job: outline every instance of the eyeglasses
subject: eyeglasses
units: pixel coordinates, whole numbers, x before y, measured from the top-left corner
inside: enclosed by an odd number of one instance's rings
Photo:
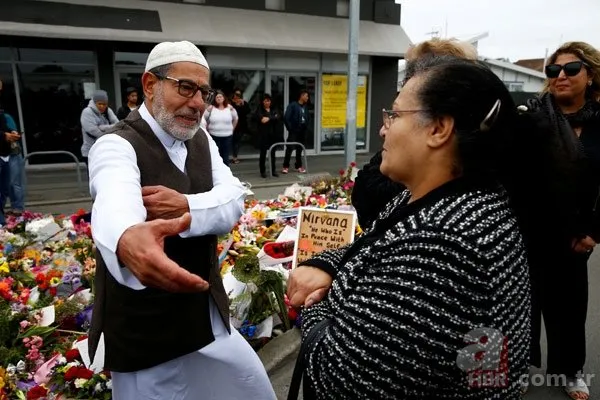
[[[156,77],[162,80],[170,80],[176,82],[179,95],[186,98],[193,98],[199,90],[201,92],[202,98],[205,103],[212,103],[216,95],[216,91],[206,85],[202,86],[196,84],[195,82],[187,80],[182,80],[172,77],[155,74]]]
[[[405,110],[390,110],[384,109],[382,110],[383,118],[383,122],[385,129],[389,129],[394,119],[400,116],[400,114],[405,113],[411,113],[426,112],[430,111],[425,109]]]
[[[564,71],[565,75],[570,77],[575,76],[580,72],[583,66],[590,67],[585,62],[581,61],[573,61],[563,65],[557,64],[551,64],[546,66],[545,69],[546,76],[549,78],[556,78],[560,76],[561,71]]]

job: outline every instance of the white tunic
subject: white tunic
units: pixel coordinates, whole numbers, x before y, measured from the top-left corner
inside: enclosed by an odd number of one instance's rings
[[[215,305],[211,299],[210,306],[211,323],[215,341],[198,351],[145,370],[129,373],[113,373],[113,400],[159,399],[188,400],[208,399],[277,399],[260,359],[241,335],[232,327],[229,335]],[[145,288],[127,268],[120,268],[115,252],[119,238],[127,228],[147,220],[141,194],[140,174],[134,149],[128,141],[117,135],[105,135],[96,141],[89,154],[90,190],[94,201],[92,217],[93,237],[111,275],[120,283],[137,290]],[[227,233],[242,214],[245,189],[239,181],[223,163],[216,145],[207,133],[202,131],[197,134],[206,134],[209,141],[212,166],[213,189],[206,193],[187,195],[192,219],[191,228],[179,235],[185,237]],[[174,139],[163,130],[149,113],[143,104],[139,110],[142,117],[150,126],[165,148],[171,160],[181,171],[185,171],[187,152],[184,142]],[[182,335],[185,335],[185,321],[182,321]]]

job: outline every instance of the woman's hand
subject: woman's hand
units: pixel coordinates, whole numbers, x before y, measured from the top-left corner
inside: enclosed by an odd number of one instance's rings
[[[269,117],[262,117],[261,119],[261,123],[265,124],[269,122],[270,118],[269,120]]]
[[[288,280],[287,293],[291,306],[297,308],[301,306],[309,307],[323,299],[327,295],[332,283],[332,277],[325,272],[317,268],[308,266],[299,266],[292,271]]]
[[[578,239],[574,239],[572,243],[572,248],[575,252],[580,253],[591,253],[596,245],[596,242],[589,236],[585,236],[584,238]]]

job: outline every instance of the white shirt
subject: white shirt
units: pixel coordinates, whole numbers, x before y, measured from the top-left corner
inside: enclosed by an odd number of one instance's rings
[[[92,214],[92,235],[111,275],[120,283],[137,290],[146,288],[128,269],[120,267],[116,254],[117,245],[123,232],[130,227],[145,221],[147,217],[141,194],[140,173],[134,148],[126,139],[114,134],[100,137],[91,149],[89,155],[90,191],[94,202]],[[245,189],[228,167],[224,165],[214,141],[202,128],[197,134],[205,134],[209,142],[212,168],[213,189],[205,193],[185,195],[188,201],[192,220],[190,229],[180,234],[181,238],[213,234],[217,235],[229,232],[244,211]],[[184,142],[175,139],[163,130],[149,112],[144,104],[139,109],[141,116],[148,124],[164,146],[171,160],[184,173],[187,151]]]
[[[206,110],[203,118],[205,121],[208,131],[212,136],[219,137],[227,137],[233,135],[234,125],[238,118],[236,110],[230,105],[222,110],[213,106]]]

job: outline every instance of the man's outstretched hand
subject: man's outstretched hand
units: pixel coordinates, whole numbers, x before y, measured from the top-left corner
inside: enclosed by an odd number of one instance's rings
[[[141,223],[128,228],[122,235],[117,246],[117,255],[121,263],[129,269],[143,285],[161,289],[172,292],[198,292],[208,290],[209,284],[200,277],[184,269],[167,257],[164,251],[164,241],[166,237],[176,235],[189,229],[191,222],[191,217],[188,212],[180,217],[172,219],[158,219],[148,222]]]

